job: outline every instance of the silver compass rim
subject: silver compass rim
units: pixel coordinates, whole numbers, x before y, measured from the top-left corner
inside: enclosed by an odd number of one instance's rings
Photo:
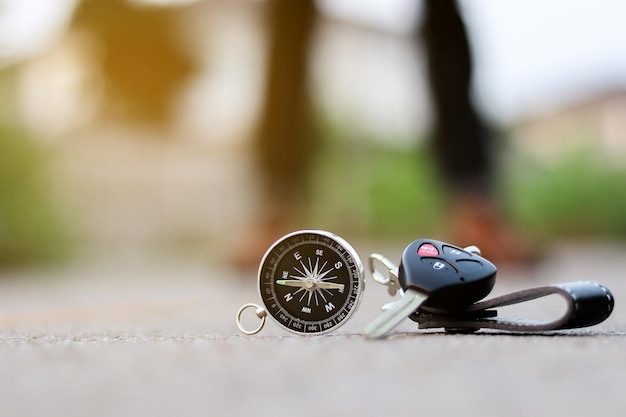
[[[259,265],[257,276],[257,291],[262,302],[265,308],[268,312],[268,316],[281,328],[293,334],[306,337],[313,337],[323,335],[335,331],[349,321],[352,316],[355,312],[359,308],[365,287],[365,278],[364,267],[360,257],[354,247],[343,238],[336,234],[322,229],[301,229],[289,233],[279,238],[271,245],[265,253]],[[340,322],[331,328],[317,332],[307,333],[291,329],[280,322],[269,311],[269,309],[261,292],[262,269],[268,257],[277,246],[284,241],[301,234],[314,234],[326,237],[332,239],[344,247],[346,251],[354,260],[358,275],[358,292],[356,296],[354,305],[348,312],[345,318]]]

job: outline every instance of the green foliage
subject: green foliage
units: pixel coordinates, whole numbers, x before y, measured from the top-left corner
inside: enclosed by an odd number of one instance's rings
[[[68,251],[68,235],[59,207],[55,204],[46,172],[46,154],[38,148],[20,131],[0,126],[0,266],[13,266],[54,261],[61,259]]]
[[[527,161],[519,163],[509,174],[507,194],[512,214],[520,224],[543,236],[589,236],[626,237],[626,170],[607,163],[606,158],[591,150],[581,150],[567,155],[552,164],[541,165]]]
[[[427,152],[423,149],[416,150],[410,149],[377,149],[370,155],[368,192],[367,196],[370,207],[371,223],[371,232],[377,235],[402,236],[412,236],[433,233],[443,219],[443,205],[444,196],[441,189],[442,185],[434,174],[435,170]]]
[[[440,224],[444,198],[440,184],[436,177],[429,153],[424,149],[393,146],[390,144],[407,141],[391,140],[387,143],[353,132],[341,131],[335,126],[333,130],[326,125],[324,131],[325,142],[317,160],[312,178],[313,190],[311,199],[312,223],[319,227],[370,236],[396,238],[432,233]]]

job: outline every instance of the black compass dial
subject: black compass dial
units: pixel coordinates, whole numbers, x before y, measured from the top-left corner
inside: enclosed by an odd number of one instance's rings
[[[338,236],[322,231],[300,231],[285,236],[271,247],[263,259],[259,272],[259,288],[261,297],[271,317],[281,325],[291,331],[301,334],[318,334],[330,331],[343,324],[355,310],[360,300],[363,284],[363,268],[358,256],[350,245]]]

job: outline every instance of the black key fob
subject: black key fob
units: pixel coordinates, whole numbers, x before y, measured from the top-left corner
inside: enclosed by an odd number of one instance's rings
[[[461,312],[469,306],[485,297],[490,293],[494,286],[497,269],[491,262],[477,254],[441,241],[429,239],[419,239],[408,245],[403,254],[398,272],[398,276],[401,287],[405,290],[412,289],[428,295],[427,299],[418,309],[430,312]]]

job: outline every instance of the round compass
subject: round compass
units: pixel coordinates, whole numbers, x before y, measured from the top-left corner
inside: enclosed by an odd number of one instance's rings
[[[329,232],[317,230],[306,230],[290,233],[279,240],[266,252],[259,269],[259,292],[266,309],[247,303],[238,313],[237,319],[240,329],[245,333],[252,334],[257,332],[262,328],[267,312],[280,325],[289,331],[304,335],[325,333],[333,330],[342,325],[353,313],[359,304],[364,284],[362,264],[354,249],[343,239]],[[247,331],[240,326],[240,314],[247,307],[257,307],[257,316],[262,319],[261,326],[253,331]]]

